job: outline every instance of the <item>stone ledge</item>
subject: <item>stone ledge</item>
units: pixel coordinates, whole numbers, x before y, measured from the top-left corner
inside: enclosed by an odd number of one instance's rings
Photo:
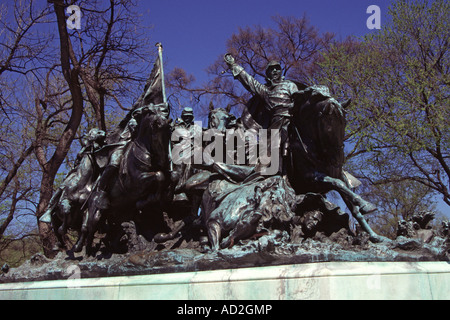
[[[403,299],[442,300],[450,298],[450,264],[446,262],[329,262],[291,265],[194,272],[86,279],[75,279],[20,283],[0,284],[0,300],[20,299],[39,300],[64,300],[139,299],[162,300],[272,300],[327,299]]]

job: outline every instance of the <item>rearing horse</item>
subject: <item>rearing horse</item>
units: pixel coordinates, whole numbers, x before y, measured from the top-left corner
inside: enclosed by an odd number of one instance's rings
[[[344,107],[336,100],[328,95],[324,87],[314,87],[304,90],[304,94],[297,97],[295,105],[292,111],[292,116],[289,128],[290,148],[290,164],[288,174],[289,180],[296,193],[302,193],[311,192],[324,193],[334,190],[339,193],[354,217],[362,227],[370,236],[371,240],[375,242],[385,240],[371,229],[363,215],[375,211],[376,207],[362,198],[351,190],[346,174],[343,169],[344,159],[344,141],[346,121]]]
[[[159,233],[153,238],[156,242],[161,243],[173,239],[180,230],[186,226],[186,221],[193,218],[197,218],[198,209],[199,209],[203,193],[206,189],[213,175],[217,175],[209,163],[213,159],[203,159],[203,164],[193,164],[192,167],[196,169],[197,172],[190,176],[183,177],[184,181],[179,185],[179,191],[186,193],[189,199],[189,205],[191,208],[191,213],[190,217],[179,224],[177,228],[169,233]],[[222,134],[225,136],[227,128],[228,129],[236,127],[236,117],[230,113],[230,106],[226,108],[218,108],[216,109],[210,104],[210,111],[208,117],[208,129],[214,129],[217,135]],[[206,143],[201,150],[197,150],[196,152],[203,152],[203,150],[206,146]]]
[[[151,203],[158,203],[163,200],[164,191],[168,180],[169,170],[169,150],[170,128],[167,118],[152,110],[148,110],[141,115],[137,129],[137,134],[135,138],[128,142],[121,160],[118,175],[114,177],[109,191],[110,205],[106,210],[98,209],[95,205],[95,197],[90,200],[88,221],[82,227],[82,237],[73,250],[80,252],[86,238],[86,249],[90,250],[98,224],[102,217],[111,217],[129,221],[138,210],[135,204],[140,203],[144,205]]]
[[[324,194],[333,190],[338,192],[355,218],[374,242],[386,240],[374,232],[363,216],[376,210],[374,205],[364,200],[352,190],[348,174],[343,169],[344,159],[344,141],[346,121],[345,116],[345,107],[329,95],[327,87],[319,86],[307,87],[298,83],[299,93],[295,97],[294,107],[290,112],[289,137],[290,151],[286,159],[282,161],[287,161],[287,174],[290,184],[298,195],[312,192]],[[244,125],[247,129],[254,128],[266,128],[270,122],[270,115],[264,109],[264,103],[258,96],[254,96],[248,103],[241,118]]]

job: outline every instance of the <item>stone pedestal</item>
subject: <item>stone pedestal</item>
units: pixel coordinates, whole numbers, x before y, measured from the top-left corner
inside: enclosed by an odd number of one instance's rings
[[[0,284],[0,300],[17,299],[39,299],[43,300],[58,299],[96,300],[105,299],[216,300],[252,300],[256,299],[267,300],[335,299],[407,299],[436,300],[450,298],[450,264],[446,262],[329,262],[249,268],[194,272],[85,279],[78,279],[75,272],[71,279],[63,280]]]

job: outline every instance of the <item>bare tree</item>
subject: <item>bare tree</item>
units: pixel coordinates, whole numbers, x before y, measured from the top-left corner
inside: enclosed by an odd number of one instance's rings
[[[42,36],[37,32],[35,32],[34,27],[39,24],[47,21],[49,13],[49,8],[39,9],[34,8],[36,1],[15,0],[13,5],[9,6],[4,4],[0,6],[0,72],[0,76],[5,72],[12,72],[24,74],[30,72],[36,64],[36,60],[40,60],[44,59],[43,53],[45,48]]]
[[[39,70],[42,63],[46,61],[45,43],[51,40],[51,36],[40,31],[35,28],[47,22],[50,11],[47,7],[41,8],[36,8],[36,1],[21,1],[17,0],[12,3],[0,5],[0,104],[1,112],[0,131],[1,135],[0,144],[0,201],[1,205],[0,216],[0,239],[4,240],[6,231],[21,208],[21,203],[30,198],[32,193],[35,189],[28,176],[24,174],[24,166],[27,167],[31,156],[35,150],[34,140],[28,136],[30,132],[24,122],[26,106],[25,95],[23,89],[26,85],[26,78]]]
[[[11,132],[0,138],[0,152],[8,157],[0,159],[0,199],[5,199],[11,210],[3,210],[4,220],[0,215],[0,227],[4,233],[21,206],[16,206],[19,202],[34,206],[34,214],[38,220],[45,211],[51,198],[57,178],[67,170],[66,165],[68,158],[73,152],[73,142],[93,126],[109,129],[107,110],[131,109],[133,101],[144,84],[151,66],[153,46],[148,45],[148,30],[143,27],[139,14],[134,11],[133,0],[71,1],[57,0],[49,1],[47,6],[38,8],[38,1],[16,1],[12,4],[2,7],[1,14],[10,9],[16,13],[9,20],[1,23],[9,27],[0,32],[0,63],[0,111],[5,115],[0,122],[0,132]],[[52,229],[47,223],[38,222],[39,232],[46,255],[51,257],[54,240]],[[70,30],[67,25],[67,6],[77,4],[83,12],[80,30]],[[28,175],[30,188],[26,189],[26,180],[22,173],[32,167],[34,172]],[[14,146],[21,139],[20,147]]]
[[[124,1],[120,0],[109,0],[107,1],[80,1],[79,5],[83,12],[82,29],[70,32],[68,52],[72,65],[79,70],[81,81],[85,90],[87,100],[94,112],[96,125],[103,130],[107,130],[105,115],[106,99],[111,99],[120,106],[125,109],[121,102],[121,97],[137,93],[134,89],[146,80],[148,68],[132,69],[143,62],[150,66],[150,61],[153,56],[151,49],[155,47],[150,44],[146,30],[139,26],[138,14],[132,10],[134,5],[131,0]]]
[[[292,80],[308,84],[316,68],[316,61],[320,56],[320,52],[329,45],[333,38],[331,33],[322,34],[311,24],[305,15],[301,18],[276,16],[273,18],[276,28],[265,28],[261,26],[239,28],[238,32],[230,37],[226,43],[227,49],[246,70],[253,76],[260,79],[264,82],[266,65],[272,60],[278,60],[284,68],[284,75]],[[192,101],[203,106],[206,111],[210,101],[214,100],[215,105],[224,106],[230,104],[234,107],[245,103],[249,98],[249,94],[243,90],[239,83],[233,81],[232,76],[226,72],[227,68],[222,55],[206,70],[211,78],[208,83],[198,86],[194,86],[195,79],[191,75],[187,75],[183,70],[178,68],[173,70],[168,77],[169,86],[173,93],[172,97],[178,97],[183,94],[190,93]]]

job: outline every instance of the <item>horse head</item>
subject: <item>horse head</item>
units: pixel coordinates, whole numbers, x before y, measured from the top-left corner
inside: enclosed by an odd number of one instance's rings
[[[236,124],[236,117],[232,114],[230,113],[230,109],[228,106],[226,109],[222,108],[210,109],[209,115],[208,118],[208,128],[211,129],[216,129],[224,133],[225,133],[225,130],[234,127]]]
[[[169,149],[170,129],[169,120],[162,115],[156,112],[150,111],[144,115],[139,123],[139,127],[137,129],[137,136],[135,140],[136,143],[144,148],[151,157],[151,165],[156,168],[163,169],[169,169]]]

